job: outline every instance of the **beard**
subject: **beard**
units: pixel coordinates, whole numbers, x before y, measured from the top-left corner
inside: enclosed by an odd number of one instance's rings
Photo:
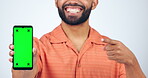
[[[58,6],[58,12],[61,19],[66,23],[70,25],[78,25],[84,23],[86,20],[87,22],[87,20],[89,17],[91,12],[92,6],[89,8],[85,10],[85,6],[80,5],[76,4],[66,4],[62,6],[62,8],[61,10]],[[84,9],[82,10],[84,10],[82,14],[79,18],[76,16],[70,16],[66,17],[64,10],[64,8],[67,6],[80,6],[80,7]]]

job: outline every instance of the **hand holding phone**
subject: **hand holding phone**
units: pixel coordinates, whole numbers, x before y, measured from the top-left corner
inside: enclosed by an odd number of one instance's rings
[[[31,70],[14,70],[12,67],[12,78],[34,78],[36,75],[38,71],[37,64],[36,65],[37,55],[37,49],[33,48],[33,69]],[[15,54],[14,48],[15,50],[16,47],[12,44],[10,44],[9,47],[11,51],[9,53],[10,57],[11,56],[13,57],[8,60],[11,62],[15,61],[13,59],[15,58],[13,58]],[[14,37],[14,34],[13,35]],[[20,44],[20,46],[21,46],[21,45]],[[32,54],[32,51],[31,52]]]

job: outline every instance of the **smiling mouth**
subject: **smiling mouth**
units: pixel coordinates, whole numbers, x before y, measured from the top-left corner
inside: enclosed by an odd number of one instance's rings
[[[79,13],[83,11],[83,8],[76,6],[67,6],[66,8],[65,6],[65,11],[68,13],[73,13],[74,14]]]

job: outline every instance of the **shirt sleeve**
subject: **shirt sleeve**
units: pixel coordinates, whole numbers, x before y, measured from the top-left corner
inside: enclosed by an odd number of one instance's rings
[[[126,78],[126,74],[125,65],[123,64],[121,64],[119,71],[120,72],[119,77],[120,78]]]

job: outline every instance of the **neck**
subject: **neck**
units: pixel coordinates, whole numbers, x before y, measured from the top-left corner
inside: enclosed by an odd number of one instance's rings
[[[82,24],[76,25],[69,25],[62,21],[62,24],[61,24],[64,31],[69,39],[73,39],[74,38],[81,39],[79,38],[83,39],[81,38],[85,39],[84,38],[86,39],[88,36],[90,27],[88,21],[88,20]]]
[[[69,25],[64,22],[61,23],[63,24],[61,24],[64,31],[67,36],[73,44],[77,51],[79,52],[84,43],[88,37],[89,33],[90,27],[87,20],[86,22],[85,22],[85,23],[78,25],[73,26]]]

